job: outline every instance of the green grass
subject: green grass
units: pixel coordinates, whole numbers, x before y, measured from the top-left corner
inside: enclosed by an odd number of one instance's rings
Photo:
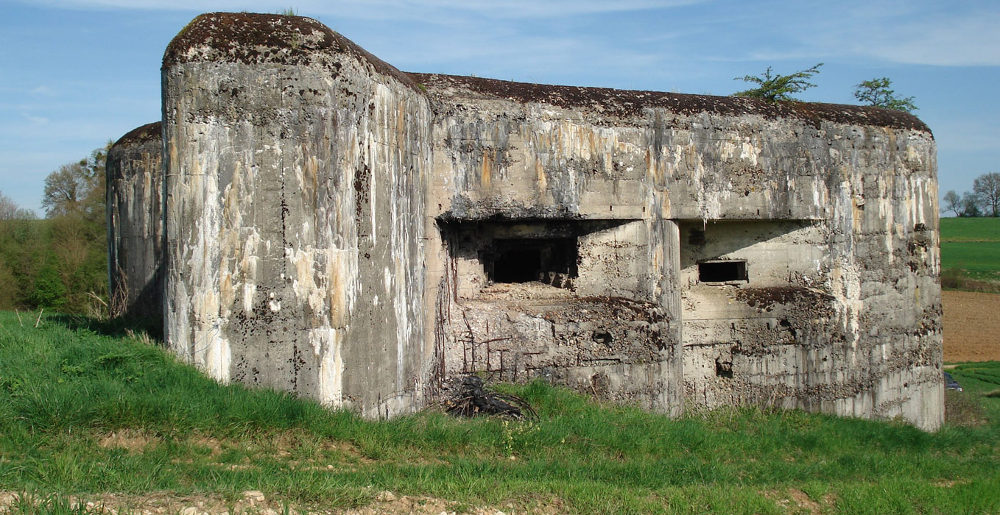
[[[969,388],[968,398],[986,424],[950,425],[932,435],[902,424],[838,418],[800,412],[769,412],[756,409],[724,409],[672,419],[628,407],[605,405],[568,391],[536,383],[507,389],[527,398],[540,414],[534,423],[455,419],[433,410],[389,421],[371,422],[281,393],[218,385],[147,342],[91,320],[44,315],[36,329],[33,318],[0,311],[0,490],[27,492],[53,511],[73,512],[69,497],[97,498],[110,492],[120,495],[216,496],[231,503],[245,490],[262,490],[270,500],[295,508],[347,508],[373,504],[377,491],[447,500],[450,511],[482,506],[521,511],[540,507],[558,512],[701,512],[774,513],[807,509],[810,502],[827,511],[858,513],[909,512],[1000,512],[1000,398],[982,396],[1000,365],[960,365],[953,374]]]
[[[985,241],[981,242],[941,242],[941,256],[943,268],[964,270],[969,277],[979,280],[1000,281],[1000,241],[992,242]]]
[[[964,390],[983,395],[1000,395],[1000,362],[994,361],[990,362],[979,362],[959,364],[949,371],[955,378],[959,379]],[[1000,404],[990,403],[985,406],[995,408],[1000,408]],[[1000,417],[1000,412],[996,413]]]
[[[1000,292],[1000,218],[942,218],[940,222],[941,242],[942,284],[945,288],[969,290]]]
[[[987,217],[967,218],[954,218],[940,218],[941,242],[1000,242],[1000,218]]]

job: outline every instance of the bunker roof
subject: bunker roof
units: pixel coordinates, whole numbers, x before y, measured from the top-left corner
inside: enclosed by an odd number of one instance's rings
[[[758,115],[770,119],[785,118],[801,119],[817,127],[820,121],[848,124],[874,126],[932,132],[922,121],[910,113],[870,106],[800,102],[771,102],[763,99],[740,97],[685,94],[650,91],[623,90],[607,88],[549,85],[506,81],[474,77],[436,74],[410,73],[410,78],[426,87],[431,94],[446,99],[451,98],[457,101],[489,98],[502,99],[520,103],[542,103],[570,109],[584,109],[601,115],[628,118],[639,118],[645,108],[662,108],[681,115],[691,115],[705,112],[723,115]]]
[[[150,141],[160,141],[162,137],[161,121],[155,122],[143,125],[130,131],[117,140],[112,146],[112,148],[138,144],[144,143]]]
[[[416,89],[415,85],[408,76],[315,19],[304,17],[272,14],[215,12],[199,15],[177,34],[168,45],[163,56],[162,69],[175,64],[200,61],[240,62],[245,63],[310,64],[316,56],[345,53],[371,65],[379,73],[393,77],[410,87]]]
[[[581,109],[602,115],[631,119],[642,117],[645,109],[660,108],[682,115],[709,113],[724,115],[758,115],[770,119],[784,118],[799,119],[818,127],[821,121],[932,132],[923,122],[910,113],[867,106],[798,102],[774,102],[753,98],[685,94],[588,87],[545,85],[450,75],[401,72],[316,20],[307,17],[249,13],[207,13],[197,17],[178,33],[168,45],[163,58],[163,69],[175,64],[202,61],[240,62],[245,63],[311,64],[315,58],[345,53],[369,64],[379,73],[390,76],[415,90],[420,83],[432,95],[442,100],[457,99],[496,98],[522,103],[542,103],[572,109]],[[334,74],[340,69],[336,61],[330,61]]]

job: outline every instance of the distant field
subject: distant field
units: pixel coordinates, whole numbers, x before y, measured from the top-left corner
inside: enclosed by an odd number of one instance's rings
[[[957,365],[948,371],[955,377],[961,379],[961,384],[965,389],[979,393],[988,394],[995,392],[1000,391],[1000,361],[988,361],[990,362],[972,363],[965,363]],[[988,406],[996,407],[1000,407],[995,404],[988,404]]]
[[[942,265],[943,269],[957,269],[964,270],[969,277],[982,280],[1000,281],[1000,241],[983,241],[981,242],[942,242],[941,247]]]
[[[942,242],[1000,242],[1000,218],[982,217],[980,218],[941,218],[940,223],[941,238]]]
[[[943,317],[943,344],[944,358],[945,362],[1000,361],[1000,319],[997,315],[1000,311],[1000,295],[980,292],[956,291],[942,291]]]
[[[1000,218],[944,218],[940,220],[942,275],[942,284],[944,288],[987,291],[1000,291]],[[976,284],[977,280],[997,284],[993,287],[987,284]]]

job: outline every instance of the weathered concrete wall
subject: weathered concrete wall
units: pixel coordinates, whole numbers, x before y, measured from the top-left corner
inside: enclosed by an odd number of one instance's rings
[[[442,301],[434,313],[433,325],[440,334],[445,376],[461,373],[484,372],[499,380],[523,381],[538,377],[618,401],[637,402],[650,409],[673,412],[681,405],[675,397],[680,377],[675,334],[678,327],[653,295],[647,271],[651,268],[649,228],[644,221],[550,219],[518,222],[464,222],[439,224],[444,241],[444,275],[438,284]],[[513,281],[497,275],[491,279],[489,269],[503,266],[503,242],[513,242],[513,252],[548,241],[556,242],[556,248],[571,248],[569,266],[561,269],[531,271],[531,276]]]
[[[926,127],[911,115],[871,108],[816,104],[773,104],[756,100],[532,85],[463,77],[414,74],[435,100],[435,170],[430,187],[428,217],[460,223],[493,218],[542,221],[619,220],[646,230],[608,239],[618,243],[596,253],[603,267],[583,273],[591,250],[583,237],[579,241],[579,274],[565,306],[586,294],[657,303],[669,328],[657,336],[666,351],[653,361],[664,364],[654,407],[672,409],[685,400],[701,404],[768,403],[863,417],[903,417],[924,428],[935,429],[942,421],[942,403],[934,140]],[[507,300],[482,299],[497,289],[474,272],[475,257],[466,251],[429,260],[429,287],[452,292],[437,295],[434,337],[445,340],[447,371],[457,370],[463,342],[504,340],[533,356],[542,331],[509,330],[497,318],[513,319]],[[698,262],[717,259],[745,260],[749,280],[710,282],[698,281]],[[563,338],[553,329],[556,347],[567,345],[586,355],[588,338]],[[543,328],[556,317],[538,315],[522,303],[513,309]],[[617,394],[647,403],[652,390]],[[581,388],[591,390],[606,382],[596,375]],[[594,311],[581,306],[578,319]],[[533,299],[547,294],[532,290]]]
[[[408,78],[319,23],[307,18],[244,14],[200,15],[171,42],[164,56],[163,77],[167,228],[166,341],[171,348],[218,379],[279,388],[319,399],[328,405],[354,407],[367,416],[387,416],[420,408],[428,371],[422,340],[423,227],[418,221],[424,208],[423,179],[431,157],[428,143],[431,115],[427,100]]]
[[[164,234],[163,211],[162,138],[160,121],[137,128],[120,138],[109,150],[106,165],[106,211],[108,234],[108,266],[110,307],[113,314],[139,320],[158,326],[162,320],[162,274]]]
[[[415,410],[448,376],[475,371],[516,382],[536,377],[672,414],[689,402],[709,406],[755,402],[863,417],[900,417],[931,430],[943,421],[935,144],[928,128],[909,114],[855,106],[766,102],[750,99],[536,85],[463,77],[401,73],[311,19],[265,15],[216,14],[200,16],[174,39],[164,56],[164,168],[166,172],[166,338],[173,350],[219,379],[271,386],[312,396],[334,406],[353,406],[369,417]]]
[[[699,152],[682,173],[709,178],[700,188],[685,184],[684,199],[699,198],[700,208],[686,216],[705,219],[753,219],[756,212],[789,213],[790,222],[690,223],[683,226],[681,238],[682,286],[685,303],[685,385],[690,400],[714,405],[756,402],[857,416],[888,418],[899,416],[930,430],[942,422],[940,304],[935,147],[929,131],[903,126],[863,126],[825,121],[817,125],[786,126],[767,120],[757,120],[723,138],[715,147],[741,148],[739,160],[753,178],[744,189],[717,186],[741,181],[745,175],[711,172],[741,167],[720,162],[724,152]],[[745,260],[749,280],[728,284],[705,284],[697,281],[697,261],[716,258]],[[814,203],[810,210],[794,207],[810,196]],[[676,199],[674,206],[699,204]],[[754,134],[770,135],[764,141]]]

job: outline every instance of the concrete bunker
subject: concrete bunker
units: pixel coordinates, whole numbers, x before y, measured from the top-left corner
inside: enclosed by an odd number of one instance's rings
[[[216,13],[199,16],[168,45],[163,66],[162,166],[149,159],[141,173],[163,173],[162,194],[149,197],[163,213],[162,258],[162,271],[165,341],[177,354],[218,379],[285,389],[377,418],[413,411],[435,397],[444,379],[471,371],[514,382],[538,378],[670,414],[686,405],[764,404],[861,417],[902,418],[930,430],[942,423],[940,304],[935,145],[930,129],[910,114],[866,107],[517,83],[470,77],[400,72],[313,19],[272,15]],[[120,210],[121,227],[147,225],[139,214]],[[112,231],[111,252],[132,234]],[[116,191],[129,186],[109,182],[109,199]]]
[[[164,229],[163,222],[162,126],[159,121],[132,130],[113,144],[109,151],[106,164],[106,218],[108,234],[108,266],[110,310],[115,316],[123,316],[157,330],[163,326],[163,287]]]

